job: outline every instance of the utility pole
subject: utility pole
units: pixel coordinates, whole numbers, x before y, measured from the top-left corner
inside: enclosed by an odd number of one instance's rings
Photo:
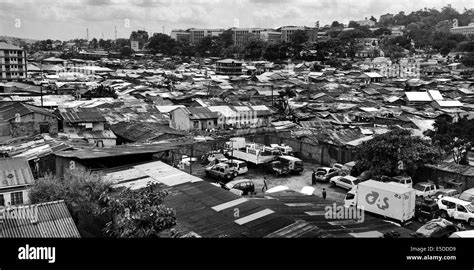
[[[86,29],[86,33],[87,41],[89,41],[89,31],[87,27]]]
[[[271,92],[272,106],[274,106],[274,94],[273,93],[274,87],[273,83],[271,86]]]
[[[166,27],[162,26],[162,32],[164,35],[165,28]]]
[[[41,108],[43,108],[43,87],[41,84],[40,89],[41,104]]]
[[[189,165],[190,163],[189,170],[189,174],[192,174],[192,158],[194,154],[194,144],[191,144],[191,154],[189,160]]]

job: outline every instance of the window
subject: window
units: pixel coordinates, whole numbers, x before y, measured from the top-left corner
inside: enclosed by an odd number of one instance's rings
[[[460,205],[456,205],[457,211],[460,212],[467,212],[467,211],[464,207]]]
[[[11,194],[11,203],[12,205],[16,205],[23,204],[23,192],[14,192],[12,193]]]
[[[199,126],[199,121],[193,121],[194,128],[198,128]]]
[[[4,195],[2,194],[0,194],[0,206],[5,206]]]

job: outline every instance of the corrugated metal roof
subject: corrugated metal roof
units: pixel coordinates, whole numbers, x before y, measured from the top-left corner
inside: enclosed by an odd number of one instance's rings
[[[211,119],[218,118],[220,113],[214,112],[205,107],[189,107],[187,108],[178,108],[178,110],[180,109],[185,111],[189,116],[189,118],[193,120],[204,119]]]
[[[118,181],[120,186],[139,188],[144,187],[148,181],[156,182],[170,194],[165,199],[165,204],[175,210],[179,228],[186,231],[193,232],[201,237],[263,237],[288,227],[296,220],[276,214],[270,209],[259,205],[254,202],[238,196],[228,191],[218,187],[161,162],[151,162],[149,163],[105,171],[106,176]],[[317,227],[308,224],[304,235],[315,237],[319,235],[315,233],[307,233],[307,231],[317,232]],[[294,234],[295,237],[304,234]]]
[[[158,143],[154,144],[134,145],[124,145],[112,147],[96,148],[86,148],[70,151],[62,151],[54,154],[61,157],[71,158],[86,159],[107,158],[105,157],[124,156],[137,154],[156,153],[174,149],[181,148],[186,145],[194,144],[195,142],[192,140],[189,141],[183,141],[171,143]]]
[[[363,222],[359,223],[352,219],[341,220],[336,218],[332,219],[328,219],[325,214],[327,206],[333,207],[334,204],[339,205],[334,201],[327,199],[323,199],[317,196],[311,195],[305,195],[295,191],[289,190],[276,193],[259,195],[257,199],[251,200],[256,203],[272,210],[277,214],[298,220],[305,221],[292,226],[304,228],[308,224],[315,226],[320,229],[319,233],[321,237],[356,237],[350,233],[359,233],[377,231],[382,234],[388,232],[395,231],[400,233],[401,237],[410,237],[411,231],[402,227],[397,226],[365,213]],[[282,232],[270,234],[266,237],[292,237],[293,228],[291,226]],[[296,206],[289,206],[286,204],[292,204]]]
[[[59,112],[61,116],[64,120],[64,122],[68,123],[95,122],[106,122],[105,118],[98,109],[94,108],[61,108],[60,107]]]
[[[0,158],[0,188],[6,188],[18,186],[29,185],[34,184],[34,178],[30,166],[25,158]]]
[[[0,102],[0,122],[9,121],[15,118],[15,115],[18,114],[21,116],[31,113],[36,113],[53,117],[57,118],[58,117],[48,111],[48,110],[37,107],[27,104],[19,102],[1,101]]]
[[[4,209],[0,211],[0,215],[2,215],[2,219],[0,222],[0,238],[80,238],[79,232],[70,214],[64,201],[56,201],[38,204],[16,207],[12,207],[8,210]],[[17,213],[21,212],[27,214],[24,216],[19,215],[16,217],[9,217],[8,212],[13,210]]]

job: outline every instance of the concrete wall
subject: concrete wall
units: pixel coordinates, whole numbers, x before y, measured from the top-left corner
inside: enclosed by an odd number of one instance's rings
[[[77,161],[73,159],[62,157],[56,156],[55,166],[56,168],[56,176],[60,177],[64,177],[65,172],[66,173],[77,172],[82,172],[87,171],[87,168],[83,165],[81,164]]]
[[[50,134],[58,134],[58,122],[57,118],[35,113],[33,113],[21,117],[20,122],[15,122],[14,120],[10,121],[10,130],[9,134],[13,137],[27,136],[41,133],[41,125],[48,125]],[[3,126],[2,133],[7,132]]]
[[[103,131],[105,128],[105,123],[101,122],[96,122],[92,123],[92,129],[86,129],[85,125],[81,125],[86,123],[64,123],[63,128],[64,132],[69,133],[79,133],[87,130],[92,131]]]
[[[188,131],[192,127],[192,123],[190,122],[189,117],[184,111],[180,109],[177,109],[170,112],[170,127],[177,130],[181,130]]]
[[[22,187],[18,188],[5,190],[4,191],[0,190],[0,195],[3,195],[4,199],[5,206],[8,206],[11,202],[11,193],[22,192],[23,194],[23,204],[25,205],[30,204],[29,195],[30,188],[26,187]],[[1,204],[0,207],[2,206]]]

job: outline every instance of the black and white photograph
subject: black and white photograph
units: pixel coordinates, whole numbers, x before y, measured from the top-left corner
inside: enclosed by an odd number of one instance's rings
[[[157,0],[0,0],[0,244],[0,270],[3,264],[40,263],[50,265],[82,263],[93,257],[108,262],[157,256],[141,242],[174,254],[180,260],[177,250],[187,247],[195,254],[224,263],[278,260],[293,261],[315,257],[339,263],[352,263],[369,251],[377,263],[472,263],[472,242],[458,238],[474,238],[474,1],[466,0]],[[72,253],[91,254],[82,261]],[[312,247],[301,248],[293,238]],[[365,249],[364,242],[378,244]]]

